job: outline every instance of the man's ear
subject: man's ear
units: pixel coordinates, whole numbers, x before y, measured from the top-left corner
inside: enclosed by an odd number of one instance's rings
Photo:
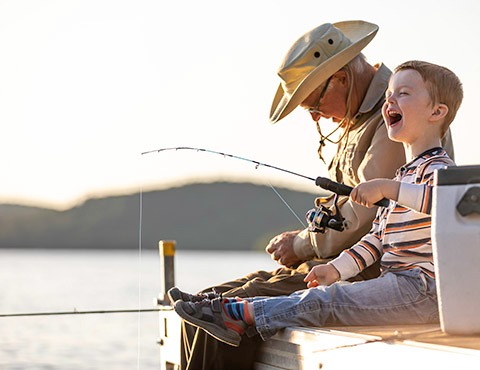
[[[430,120],[433,121],[437,121],[444,118],[447,114],[449,110],[448,106],[444,104],[437,104],[433,106],[432,113],[430,117]]]
[[[333,78],[337,80],[338,80],[338,82],[345,86],[348,86],[348,75],[345,70],[340,70],[338,71],[332,75]]]

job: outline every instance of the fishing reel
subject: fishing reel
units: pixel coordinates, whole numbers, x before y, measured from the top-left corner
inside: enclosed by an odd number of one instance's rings
[[[319,209],[318,207],[310,210],[306,213],[306,218],[308,225],[308,230],[312,232],[316,232],[325,233],[326,228],[330,228],[340,232],[345,229],[345,220],[342,216],[339,209],[337,202],[338,195],[336,193],[334,196],[333,210],[322,205],[321,204]]]

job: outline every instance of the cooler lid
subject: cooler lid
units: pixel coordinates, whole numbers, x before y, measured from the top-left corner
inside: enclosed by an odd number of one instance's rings
[[[480,183],[480,165],[472,165],[470,166],[453,166],[442,169],[436,170],[434,184],[438,186],[447,185],[456,185],[473,184]]]

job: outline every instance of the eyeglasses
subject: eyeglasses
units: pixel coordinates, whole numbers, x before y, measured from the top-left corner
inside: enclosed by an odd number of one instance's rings
[[[307,108],[303,108],[306,110],[310,113],[313,114],[317,113],[317,114],[321,113],[319,110],[320,105],[323,98],[325,94],[330,82],[332,77],[329,77],[325,84],[317,101],[316,105],[312,108],[313,107]]]

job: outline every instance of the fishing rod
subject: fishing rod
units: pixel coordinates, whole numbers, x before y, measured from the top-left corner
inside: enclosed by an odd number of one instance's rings
[[[318,177],[314,178],[292,171],[280,167],[231,154],[208,149],[183,146],[177,147],[170,147],[147,151],[141,153],[142,155],[167,151],[190,150],[198,152],[203,152],[220,155],[224,157],[228,157],[249,162],[255,164],[255,168],[261,166],[274,169],[283,172],[315,182],[316,186],[321,187],[322,189],[330,191],[338,195],[349,196],[353,188],[344,184],[338,183],[324,177]],[[374,204],[383,207],[388,207],[389,203],[388,199],[385,198]]]
[[[0,317],[19,317],[42,316],[47,316],[70,315],[100,314],[121,313],[134,313],[157,312],[163,310],[162,308],[154,308],[150,309],[121,309],[103,310],[99,310],[79,311],[75,309],[72,311],[40,312],[18,313],[0,314]]]
[[[144,152],[140,153],[143,155],[153,153],[157,153],[165,151],[190,150],[198,152],[203,152],[220,155],[224,157],[228,157],[245,161],[255,164],[256,169],[260,166],[266,167],[281,171],[287,173],[310,180],[315,182],[315,178],[310,177],[285,169],[272,165],[264,163],[254,160],[227,153],[206,149],[202,148],[188,147],[170,147],[168,148],[162,148],[154,150]]]

